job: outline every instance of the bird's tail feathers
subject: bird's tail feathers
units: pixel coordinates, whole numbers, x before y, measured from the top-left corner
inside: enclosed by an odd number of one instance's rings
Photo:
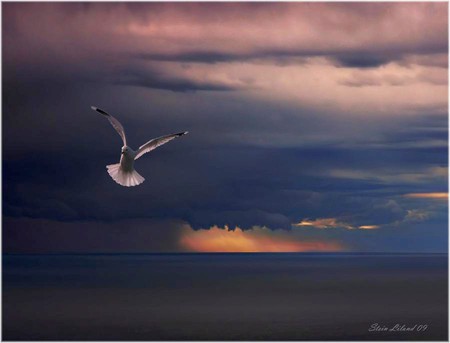
[[[125,172],[121,167],[119,162],[118,164],[114,164],[106,166],[108,172],[114,181],[123,186],[129,187],[136,186],[144,182],[145,178],[143,177],[137,172],[134,169],[130,172]]]

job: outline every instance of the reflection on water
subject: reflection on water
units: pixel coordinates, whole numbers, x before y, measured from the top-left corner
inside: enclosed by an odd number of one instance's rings
[[[191,254],[93,255],[3,255],[3,340],[9,340],[292,340],[447,340],[447,255],[325,254]],[[369,329],[374,322],[389,328],[396,324],[415,325],[428,325],[427,331],[392,331],[370,332]]]

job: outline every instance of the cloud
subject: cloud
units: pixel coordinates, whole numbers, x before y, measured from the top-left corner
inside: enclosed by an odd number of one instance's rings
[[[421,55],[410,55],[406,56],[400,61],[397,63],[403,64],[407,66],[415,65],[419,65],[435,67],[446,69],[448,68],[448,58],[447,53],[435,53],[437,54]]]
[[[317,218],[319,219],[311,220],[305,219],[297,223],[293,224],[294,226],[301,227],[312,227],[320,229],[328,229],[343,228],[348,230],[361,229],[377,229],[381,227],[380,225],[362,225],[356,226],[340,220],[336,218]]]
[[[271,230],[265,227],[254,227],[249,230],[243,230],[237,227],[231,231],[226,225],[224,228],[214,226],[208,229],[193,230],[190,228],[185,228],[180,237],[180,246],[190,251],[201,252],[284,252],[341,251],[345,249],[341,243],[332,241],[313,241],[304,239],[294,231],[276,230]]]
[[[116,84],[118,80],[108,76],[146,61],[151,67],[150,71],[139,68],[135,74],[126,76],[119,84],[182,92],[191,90],[198,91],[261,90],[252,94],[263,99],[321,106],[342,113],[362,111],[392,113],[409,105],[418,106],[445,103],[447,98],[446,73],[432,70],[437,66],[442,66],[442,59],[433,56],[446,54],[448,46],[446,3],[380,3],[318,4],[296,3],[262,4],[217,3],[187,4],[138,4],[130,6],[123,4],[24,4],[6,4],[4,14],[5,38],[4,64],[14,70],[26,68],[35,73],[39,70],[45,75],[67,75]],[[354,75],[350,71],[368,71],[381,66],[388,67],[391,74],[381,77]],[[379,88],[375,93],[347,88],[365,88],[370,85]],[[169,75],[160,74],[161,70],[173,70]],[[189,76],[181,66],[192,68]],[[35,34],[36,26],[40,28],[39,36]],[[430,89],[429,84],[435,85],[437,89]],[[61,27],[61,17],[66,25]],[[419,76],[414,68],[420,69]],[[253,80],[250,84],[244,80]]]
[[[359,52],[343,54],[339,50],[321,51],[286,48],[269,48],[252,51],[241,52],[225,51],[190,51],[174,53],[139,53],[131,56],[144,61],[165,62],[194,63],[216,64],[235,63],[260,64],[274,64],[279,66],[302,65],[313,64],[315,59],[326,61],[338,67],[362,69],[371,68],[376,68],[394,62],[407,66],[417,65],[442,67],[442,62],[439,60],[434,60],[417,57],[414,55],[382,55],[376,56],[374,52],[364,53]]]
[[[385,230],[389,228],[399,227],[413,223],[427,222],[440,214],[442,210],[446,211],[446,206],[434,206],[429,204],[425,204],[421,207],[411,208],[411,202],[404,201],[401,205],[396,201],[391,199],[387,201],[379,203],[372,203],[372,208],[365,211],[354,212],[341,218],[318,218],[314,220],[305,219],[292,225],[295,227],[299,227],[320,229],[371,230],[383,228]],[[398,198],[399,201],[406,198],[419,199],[436,199],[441,200],[443,199],[447,201],[448,197],[447,193],[411,193]],[[362,222],[372,220],[378,221],[378,224],[362,224]]]
[[[248,55],[242,54],[242,55],[224,52],[208,51],[194,51],[192,52],[186,52],[166,54],[158,53],[142,53],[134,55],[134,57],[144,60],[149,61],[181,62],[190,62],[212,64],[222,62],[228,62],[247,61],[258,58],[258,55]]]
[[[374,68],[381,66],[390,62],[392,59],[387,56],[377,56],[373,54],[360,54],[357,53],[336,57],[335,58],[339,66],[351,68]]]
[[[294,226],[310,226],[321,229],[336,228],[340,228],[353,229],[354,227],[346,223],[339,221],[335,218],[319,218],[315,220],[310,220],[306,219],[301,221],[301,222],[294,224]]]
[[[413,172],[408,170],[395,170],[379,169],[377,168],[372,170],[370,169],[361,170],[355,169],[332,169],[327,172],[329,176],[337,178],[350,179],[357,179],[383,183],[388,184],[396,184],[401,183],[414,184],[427,183],[434,179],[439,178],[441,179],[446,178],[447,167],[436,166],[434,167],[428,167],[421,170],[417,170]]]
[[[358,229],[365,230],[384,229],[402,226],[406,224],[425,222],[430,220],[439,214],[439,208],[431,206],[426,206],[419,208],[409,209],[405,209],[392,200],[390,200],[383,206],[378,206],[379,208],[384,207],[385,209],[397,213],[397,219],[378,224],[362,224],[364,225],[355,224],[355,222],[363,220],[365,216],[361,216],[357,213],[348,216],[346,221],[335,218],[319,218],[315,220],[303,220],[300,222],[292,225],[299,227],[311,227],[319,229],[342,229],[351,230]],[[443,196],[446,200],[449,199],[439,192],[437,197],[432,193],[431,199],[442,199]],[[371,214],[373,217],[375,213],[373,210]],[[386,220],[388,216],[384,215],[384,220]],[[404,204],[404,206],[409,206],[408,204]]]
[[[229,210],[221,209],[215,209],[212,211],[199,211],[191,216],[189,218],[189,222],[196,228],[208,226],[214,226],[214,223],[220,223],[221,226],[234,227],[238,227],[244,230],[249,229],[255,226],[265,226],[276,229],[289,229],[291,226],[291,220],[285,215],[272,211],[258,209],[254,209],[239,210],[227,209]],[[231,208],[234,207],[230,202]],[[234,202],[235,205],[238,202]]]
[[[124,26],[124,30],[148,38],[159,37],[161,43],[169,41],[173,43],[164,48],[168,60],[204,62],[210,63],[252,57],[262,58],[265,54],[269,59],[279,55],[322,55],[350,52],[358,53],[358,59],[344,54],[341,58],[351,65],[379,64],[386,57],[378,56],[375,63],[376,50],[399,54],[414,51],[426,52],[440,50],[444,53],[446,46],[446,26],[445,5],[403,4],[313,4],[286,4],[242,4],[238,5],[222,4],[171,6],[161,6],[166,10],[158,12],[157,8],[152,8],[154,15],[148,12],[141,6],[142,17],[147,17],[149,21],[141,20]],[[154,46],[149,57],[162,59],[165,55],[156,53]],[[215,17],[214,13],[221,13],[219,21],[210,19]],[[194,44],[182,46],[182,41],[190,41]],[[173,41],[173,37],[180,37],[180,31],[182,39]],[[260,24],[270,22],[269,27]],[[433,17],[433,22],[427,19]],[[200,40],[202,45],[194,40]]]
[[[423,221],[429,218],[430,214],[430,212],[422,209],[415,209],[411,210],[407,210],[407,213],[404,219],[405,222],[409,222],[413,221],[414,222],[419,221]]]
[[[446,192],[435,192],[431,193],[409,193],[402,196],[406,198],[419,199],[430,199],[443,200],[447,201],[448,199],[448,193]]]
[[[446,234],[447,221],[445,203],[423,198],[407,198],[403,194],[440,192],[447,189],[448,99],[447,73],[448,25],[447,3],[33,3],[6,3],[3,7],[3,146],[4,216],[72,224],[69,237],[81,248],[84,242],[77,241],[76,224],[96,248],[104,247],[98,243],[109,223],[132,220],[177,220],[195,229],[230,226],[246,231],[254,226],[289,230],[299,218],[335,218],[338,224],[361,229],[310,230],[312,226],[294,226],[295,231],[315,242],[334,238],[361,249],[406,249],[399,237],[413,243],[408,249],[421,249],[424,231],[433,226],[439,238]],[[119,161],[120,139],[111,127],[88,108],[92,103],[109,110],[124,124],[132,148],[165,133],[189,130],[192,134],[184,141],[166,145],[135,164],[148,181],[137,189],[123,189],[112,182],[103,166]],[[41,237],[19,229],[15,244],[33,245],[28,236],[41,243],[56,236],[61,246],[70,247],[60,231],[44,231]],[[389,225],[416,209],[434,212],[427,220]],[[143,246],[143,230],[132,231],[126,247]],[[88,233],[82,229],[98,222],[101,230]],[[442,240],[429,238],[429,247],[442,247]],[[415,236],[400,232],[416,226]],[[107,246],[123,248],[110,237]],[[377,224],[380,231],[361,228]],[[8,221],[12,229],[20,226]]]
[[[446,72],[443,72],[441,67],[430,65],[413,64],[391,63],[382,68],[376,69],[360,69],[353,71],[347,76],[339,81],[339,84],[350,87],[398,87],[416,84],[428,84],[438,86],[446,86],[448,83],[448,76]]]
[[[189,75],[184,69],[174,73],[174,68],[169,68],[165,69],[160,66],[159,70],[156,68],[137,68],[137,65],[133,69],[125,70],[117,77],[115,83],[117,84],[135,86],[153,89],[157,89],[168,90],[176,92],[199,91],[231,91],[250,87],[247,83],[237,81],[222,79],[222,80],[209,76],[204,77],[197,75]]]
[[[357,228],[361,229],[368,230],[376,229],[380,228],[380,225],[362,225]]]
[[[3,252],[10,253],[59,253],[63,252],[88,253],[135,253],[158,252],[175,252],[180,251],[177,239],[182,231],[184,223],[178,220],[168,220],[142,219],[138,218],[114,221],[103,221],[89,220],[70,222],[33,218],[16,218],[6,217],[3,221]]]

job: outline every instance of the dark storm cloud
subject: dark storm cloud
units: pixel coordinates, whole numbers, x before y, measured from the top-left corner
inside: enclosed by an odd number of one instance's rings
[[[104,169],[104,165],[113,162],[116,157],[100,157],[87,154],[75,159],[76,153],[68,153],[67,158],[49,153],[39,164],[33,156],[23,157],[17,162],[4,162],[5,187],[4,214],[8,216],[21,217],[47,218],[72,221],[81,219],[114,220],[137,217],[156,218],[180,218],[190,223],[196,228],[205,228],[215,225],[235,225],[245,229],[257,225],[266,225],[272,228],[289,228],[290,224],[304,217],[335,216],[349,211],[358,213],[367,212],[372,220],[389,222],[399,218],[390,217],[390,208],[377,212],[375,208],[398,194],[428,190],[437,191],[444,180],[443,176],[428,174],[428,169],[422,170],[425,175],[411,178],[407,171],[418,169],[417,157],[422,155],[426,157],[425,163],[431,165],[446,165],[445,155],[440,152],[433,157],[427,152],[412,155],[412,151],[405,155],[403,151],[383,150],[383,166],[389,170],[389,174],[383,175],[386,171],[380,170],[379,149],[367,150],[331,149],[276,149],[258,148],[214,149],[214,155],[202,150],[187,151],[178,142],[177,153],[172,155],[167,149],[154,154],[151,160],[140,161],[136,166],[138,171],[145,170],[146,186],[132,190],[113,185]],[[369,171],[368,175],[346,177],[338,173],[334,176],[322,171],[339,170],[350,167],[356,170]]]
[[[122,71],[122,74],[115,83],[125,85],[135,86],[153,89],[169,90],[175,92],[200,91],[230,91],[242,88],[237,85],[228,84],[217,82],[205,82],[184,78],[164,75],[154,69],[149,71],[148,68],[145,70],[136,70],[138,69]]]
[[[231,204],[225,204],[225,208],[230,208],[222,212],[218,207],[211,210],[203,209],[196,211],[192,211],[192,214],[187,219],[194,228],[208,228],[217,225],[223,226],[228,225],[230,228],[239,227],[243,229],[248,229],[254,226],[266,226],[270,228],[285,229],[290,229],[292,222],[290,218],[280,213],[276,213],[266,212],[259,209],[233,210],[232,208],[237,206],[241,208],[239,200],[237,203]]]
[[[10,253],[88,253],[92,252],[115,253],[125,252],[130,253],[138,253],[155,251],[166,252],[175,252],[180,250],[178,243],[179,232],[183,224],[179,221],[171,221],[143,220],[137,219],[112,222],[87,221],[75,222],[65,222],[42,219],[34,219],[22,218],[18,219],[6,218],[3,223],[3,250]]]
[[[325,58],[337,66],[348,68],[376,68],[391,63],[395,63],[407,65],[414,64],[436,66],[447,68],[447,61],[442,62],[432,57],[435,55],[434,51],[398,51],[394,50],[382,53],[375,49],[370,48],[361,52],[357,50],[350,52],[345,52],[345,50],[314,50],[302,49],[298,50],[286,49],[277,50],[269,49],[262,49],[258,51],[245,53],[241,53],[210,51],[190,51],[178,53],[141,53],[130,56],[145,61],[162,61],[166,62],[199,63],[211,64],[220,63],[245,62],[287,65],[294,64],[307,64],[311,58],[317,57],[321,57]],[[445,46],[441,49],[437,49],[437,52],[445,51]]]
[[[303,219],[340,218],[353,225],[388,225],[400,221],[402,233],[396,236],[396,228],[387,226],[374,232],[351,232],[342,229],[331,233],[301,228],[304,238],[334,238],[358,249],[395,251],[403,246],[399,237],[411,243],[411,250],[418,249],[428,223],[436,231],[434,240],[428,235],[426,249],[442,249],[442,238],[446,235],[445,208],[401,197],[405,193],[446,191],[447,129],[446,98],[432,98],[446,87],[439,78],[435,83],[419,83],[420,88],[406,89],[406,83],[399,85],[399,92],[415,95],[399,99],[398,94],[383,88],[360,95],[339,84],[342,72],[365,72],[395,63],[394,71],[435,73],[442,72],[447,49],[446,4],[415,5],[237,4],[24,4],[6,3],[3,7],[3,206],[5,251],[176,251],[180,225],[190,225],[195,230],[227,226],[248,230],[255,226],[287,230]],[[114,114],[123,124],[133,149],[155,136],[186,130],[191,133],[158,149],[136,163],[136,169],[147,179],[142,186],[131,189],[115,185],[106,172],[105,165],[119,162],[120,138],[106,120],[89,109],[93,104]],[[423,222],[401,222],[413,210],[434,212]],[[365,97],[380,91],[380,97],[367,106]],[[366,105],[360,110],[353,109],[354,98]],[[314,70],[310,79],[296,71]],[[409,237],[408,224],[415,227]]]
[[[337,60],[338,64],[344,67],[357,68],[372,68],[381,66],[390,62],[393,60],[399,59],[401,58],[390,58],[386,56],[378,56],[371,54],[360,54],[357,53],[348,55],[340,56],[334,58]]]
[[[227,62],[242,61],[254,59],[258,57],[257,55],[241,55],[231,54],[223,52],[207,51],[201,52],[189,52],[174,54],[159,54],[143,53],[133,56],[144,60],[157,61],[184,62],[193,62],[208,63]]]

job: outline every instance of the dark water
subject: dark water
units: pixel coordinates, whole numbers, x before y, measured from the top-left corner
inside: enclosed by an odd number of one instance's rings
[[[287,254],[148,254],[144,255],[3,255],[3,340],[352,340],[447,340],[447,255]],[[416,328],[412,331],[368,331],[374,322],[389,329],[398,324]],[[426,331],[417,331],[420,325],[427,325]]]

